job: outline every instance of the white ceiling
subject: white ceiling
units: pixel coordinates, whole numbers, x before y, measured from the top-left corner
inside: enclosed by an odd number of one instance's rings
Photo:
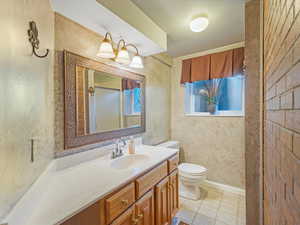
[[[238,42],[244,41],[244,10],[245,0],[132,0],[137,6],[168,34],[168,53],[175,57],[216,48]],[[209,18],[209,25],[207,29],[200,33],[193,33],[189,28],[189,22],[195,17],[202,14],[207,14]]]
[[[116,42],[122,38],[126,41],[136,45],[139,49],[140,54],[144,56],[156,54],[166,50],[161,48],[158,44],[153,41],[148,37],[138,30],[103,6],[95,0],[51,0],[52,7],[54,11],[59,13],[72,20],[100,34],[100,35],[104,36],[107,31],[111,32],[114,40]]]

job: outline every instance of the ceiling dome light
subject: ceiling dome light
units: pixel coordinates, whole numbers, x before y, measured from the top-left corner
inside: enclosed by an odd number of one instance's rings
[[[129,66],[133,68],[144,68],[142,57],[139,55],[135,55],[132,59],[132,60]]]
[[[121,64],[126,64],[126,65],[130,63],[130,59],[129,54],[126,47],[122,47],[118,52],[115,61]]]
[[[190,29],[194,32],[201,32],[206,29],[209,23],[209,21],[207,17],[199,17],[195,19],[190,22]]]

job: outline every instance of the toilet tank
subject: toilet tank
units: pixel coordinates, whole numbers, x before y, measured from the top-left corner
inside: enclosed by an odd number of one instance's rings
[[[178,141],[177,141],[169,140],[171,141],[164,142],[156,146],[162,147],[176,149],[180,149],[180,145]]]

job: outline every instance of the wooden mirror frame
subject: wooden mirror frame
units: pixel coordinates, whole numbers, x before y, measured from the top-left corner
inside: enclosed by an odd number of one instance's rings
[[[121,137],[126,136],[137,134],[145,132],[145,77],[139,74],[131,72],[108,65],[102,63],[64,50],[64,62],[65,68],[64,75],[65,77],[64,82],[64,98],[65,104],[64,133],[64,146],[65,150],[110,140]],[[138,127],[122,128],[117,130],[107,131],[97,133],[89,134],[81,136],[77,135],[77,122],[76,120],[77,116],[76,85],[76,66],[80,66],[98,71],[102,71],[108,73],[121,77],[140,81],[141,89],[141,103],[142,107],[141,112],[141,125]]]

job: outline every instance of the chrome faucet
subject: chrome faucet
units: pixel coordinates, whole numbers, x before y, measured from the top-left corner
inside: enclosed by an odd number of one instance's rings
[[[117,139],[115,143],[115,145],[116,145],[114,150],[112,152],[111,158],[114,159],[123,155],[125,153],[123,152],[125,147],[126,147],[126,142],[124,138],[120,138],[122,139]]]

